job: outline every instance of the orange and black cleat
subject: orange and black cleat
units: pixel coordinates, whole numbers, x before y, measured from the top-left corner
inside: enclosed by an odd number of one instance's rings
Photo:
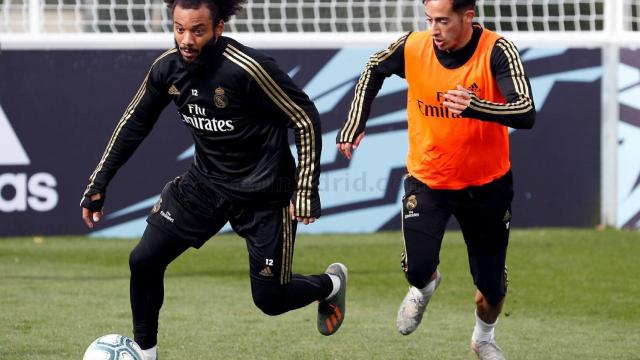
[[[340,327],[344,319],[346,310],[345,304],[347,280],[347,267],[340,263],[334,263],[329,266],[324,273],[337,276],[340,278],[340,287],[337,293],[327,300],[320,301],[318,307],[317,326],[320,333],[326,336],[334,334]]]

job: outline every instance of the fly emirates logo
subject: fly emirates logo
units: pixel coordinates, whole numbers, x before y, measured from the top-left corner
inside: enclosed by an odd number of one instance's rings
[[[182,121],[187,124],[201,130],[213,132],[226,132],[233,131],[235,128],[232,120],[218,120],[214,118],[208,118],[206,114],[206,109],[195,104],[187,104],[188,114],[180,113]]]
[[[448,108],[446,108],[443,104],[445,100],[444,97],[445,92],[436,92],[436,98],[437,104],[432,104],[426,103],[420,100],[417,100],[417,106],[421,114],[426,117],[445,118],[459,118],[462,116],[452,113],[450,113]]]

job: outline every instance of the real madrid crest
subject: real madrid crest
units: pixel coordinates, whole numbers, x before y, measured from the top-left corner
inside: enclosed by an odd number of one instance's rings
[[[415,195],[412,195],[407,198],[406,205],[407,210],[411,211],[412,210],[416,208],[417,204],[417,200]]]
[[[221,87],[217,87],[214,91],[214,103],[217,108],[224,108],[228,106],[228,99],[226,95],[225,94],[225,90]]]
[[[162,198],[158,198],[160,199],[156,202],[151,211],[151,213],[156,213],[160,210],[162,202]]]

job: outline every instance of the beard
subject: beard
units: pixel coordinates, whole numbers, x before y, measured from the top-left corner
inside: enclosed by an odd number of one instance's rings
[[[178,49],[183,60],[184,60],[189,64],[194,64],[194,66],[198,66],[203,63],[204,59],[203,59],[206,55],[211,53],[217,42],[218,37],[213,36],[200,50],[194,47],[188,46],[180,46],[174,38],[175,49]],[[189,61],[183,58],[181,51],[185,50],[190,51],[196,55],[194,59]]]

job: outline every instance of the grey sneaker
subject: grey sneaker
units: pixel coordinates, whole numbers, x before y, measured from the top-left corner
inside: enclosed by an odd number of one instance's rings
[[[490,341],[482,341],[476,343],[473,339],[471,342],[471,349],[476,355],[479,360],[505,360],[505,358],[502,350],[493,339]]]
[[[346,266],[340,263],[333,263],[326,269],[325,273],[338,276],[340,279],[340,288],[334,296],[326,300],[320,301],[318,306],[317,325],[318,331],[325,336],[333,335],[340,327],[344,319],[346,308],[345,304],[347,280],[348,276],[348,271]]]
[[[411,286],[402,302],[397,315],[397,319],[396,323],[398,331],[403,335],[408,335],[415,331],[419,325],[423,317],[424,312],[428,304],[431,297],[425,298],[418,288]],[[435,288],[434,293],[441,281],[441,276],[438,270],[436,270]]]

